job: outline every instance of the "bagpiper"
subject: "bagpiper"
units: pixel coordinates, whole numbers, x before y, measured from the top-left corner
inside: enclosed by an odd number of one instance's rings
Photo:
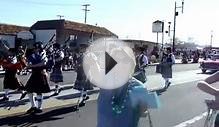
[[[55,85],[55,92],[50,96],[57,96],[61,91],[61,89],[58,83],[63,82],[62,64],[63,63],[64,53],[61,49],[61,47],[59,43],[55,43],[53,46],[53,54],[52,52],[53,56],[54,66],[52,67],[52,71],[50,75],[50,81],[54,83]]]
[[[46,68],[47,58],[45,50],[43,48],[43,44],[40,42],[35,42],[33,52],[28,59],[30,64],[26,67],[32,69],[32,73],[25,87],[27,92],[28,92],[28,96],[31,104],[31,107],[28,111],[27,109],[27,113],[38,113],[42,112],[43,93],[47,93],[50,92],[50,89],[48,81],[48,75],[46,71]],[[35,100],[34,93],[36,93],[36,98]]]
[[[89,81],[84,72],[83,67],[83,58],[85,54],[88,54],[84,51],[86,51],[86,47],[81,47],[78,59],[77,58],[77,62],[76,69],[77,75],[74,87],[73,88],[77,90],[81,91],[82,100],[81,101],[79,104],[79,106],[83,106],[85,105],[85,101],[89,99],[89,96],[87,94],[87,90],[93,90],[93,86],[91,82]]]
[[[3,58],[0,63],[3,67],[5,71],[5,74],[3,82],[4,88],[4,97],[0,100],[3,101],[8,101],[9,99],[9,90],[17,90],[22,92],[22,94],[20,98],[20,100],[24,98],[26,94],[26,92],[24,90],[24,86],[19,80],[17,77],[17,71],[20,70],[26,66],[25,62],[22,58],[19,62],[16,57],[15,49],[10,48],[8,51],[7,56],[7,58]]]
[[[22,45],[18,46],[18,48],[16,52],[16,56],[18,60],[19,61],[23,59],[24,58],[25,58],[26,53],[26,49],[24,50]],[[27,75],[27,70],[25,69],[21,69],[23,70],[19,70],[18,74],[21,75],[19,74],[26,75]]]

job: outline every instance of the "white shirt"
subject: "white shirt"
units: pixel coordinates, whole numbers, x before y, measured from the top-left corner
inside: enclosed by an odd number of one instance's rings
[[[139,62],[139,66],[145,65],[149,64],[148,63],[148,59],[146,55],[142,54],[140,54],[138,60]],[[141,64],[143,65],[140,65],[140,62],[144,62]],[[144,55],[143,57],[142,59],[142,55]],[[141,60],[142,60],[143,61],[141,61]]]

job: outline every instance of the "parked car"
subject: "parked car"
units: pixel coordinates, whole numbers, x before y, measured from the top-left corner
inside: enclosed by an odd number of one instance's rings
[[[211,59],[205,60],[201,62],[200,63],[200,67],[203,73],[204,73],[208,70],[213,71],[218,71],[219,69],[219,54],[216,54],[212,55]]]

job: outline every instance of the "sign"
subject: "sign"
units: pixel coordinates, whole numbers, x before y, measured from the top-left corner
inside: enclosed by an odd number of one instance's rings
[[[164,28],[164,22],[158,20],[154,22],[153,21],[152,28],[152,32],[155,33],[162,33]]]

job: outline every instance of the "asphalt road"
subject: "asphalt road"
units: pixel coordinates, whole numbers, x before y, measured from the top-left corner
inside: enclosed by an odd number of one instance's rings
[[[179,64],[174,66],[174,73],[177,73],[178,77],[174,77],[177,79],[171,87],[166,91],[162,91],[159,96],[161,101],[161,108],[157,109],[152,109],[150,110],[152,118],[153,127],[202,127],[206,113],[206,107],[204,103],[204,99],[207,98],[212,99],[213,97],[202,92],[196,87],[197,79],[194,79],[188,72],[192,73],[197,71],[198,67],[198,64],[187,64],[185,65]],[[74,104],[64,106],[60,107],[56,107],[45,110],[42,114],[35,116],[31,116],[23,114],[23,113],[16,115],[5,117],[0,118],[0,126],[6,127],[10,126],[25,127],[96,127],[97,106],[96,99],[88,102],[86,106],[84,107],[77,113],[74,109]],[[72,81],[73,72],[65,72],[66,83]],[[147,118],[142,118],[139,123],[141,127],[149,126]],[[156,68],[152,66],[147,69],[150,76],[154,76],[155,74],[153,70]],[[198,80],[207,76],[208,74],[195,73],[194,76],[200,77],[201,76]],[[186,80],[179,80],[181,75]]]
[[[206,107],[204,103],[204,98],[213,98],[203,93],[196,88],[196,82],[190,82],[179,85],[175,85],[170,87],[167,91],[163,92],[160,96],[161,103],[162,105],[160,109],[156,109],[150,110],[152,118],[153,126],[156,127],[173,127],[178,126],[184,122],[192,119],[197,116],[206,112]],[[74,111],[73,105],[69,105],[62,107],[54,108],[44,111],[44,113],[36,116],[31,116],[22,114],[0,119],[0,126],[4,126],[31,127],[95,127],[97,119],[96,120],[97,114],[97,104],[95,100],[93,101],[89,101],[85,107],[81,108],[79,112]],[[192,123],[190,121],[187,127],[199,127],[203,126],[204,117],[199,120]],[[140,127],[149,126],[147,118],[142,118],[140,121]]]
[[[150,110],[154,127],[202,127],[206,113],[206,107],[204,103],[204,99],[207,98],[212,99],[212,97],[206,94],[199,90],[196,86],[198,80],[203,79],[211,73],[207,74],[200,74],[198,68],[198,64],[178,64],[173,67],[174,74],[176,74],[176,77],[174,77],[173,84],[167,91],[164,91],[159,95],[162,105],[160,109],[156,109]],[[16,115],[8,116],[0,116],[0,126],[6,127],[10,126],[25,127],[96,127],[97,106],[96,99],[91,99],[87,104],[87,105],[78,112],[75,111],[74,108],[75,103],[69,104],[65,106],[57,107],[50,108],[45,110],[42,114],[34,116],[23,114],[25,113],[20,113]],[[159,75],[155,73],[155,66],[151,66],[147,68],[148,78],[148,80],[153,83],[157,82]],[[76,73],[72,71],[64,72],[64,84],[73,84],[76,76]],[[148,121],[145,117],[140,120],[140,127],[149,126]],[[64,94],[69,94],[73,90],[66,90],[61,93]],[[21,76],[21,80],[25,82],[28,76]],[[73,98],[66,96],[65,99],[66,100]],[[57,103],[61,103],[63,101],[57,101]]]
[[[190,70],[195,70],[199,69],[199,64],[177,64],[173,65],[173,72],[178,72]],[[62,85],[63,84],[71,84],[73,85],[75,81],[76,75],[77,75],[76,72],[72,71],[64,71],[63,76],[64,74],[64,82],[60,84]],[[149,75],[153,75],[157,74],[155,73],[156,69],[156,66],[150,66],[146,68],[146,74]],[[25,76],[18,76],[20,80],[23,84],[26,84],[27,80],[29,76],[29,75]],[[2,91],[3,87],[3,79],[4,75],[0,75],[0,91]]]

